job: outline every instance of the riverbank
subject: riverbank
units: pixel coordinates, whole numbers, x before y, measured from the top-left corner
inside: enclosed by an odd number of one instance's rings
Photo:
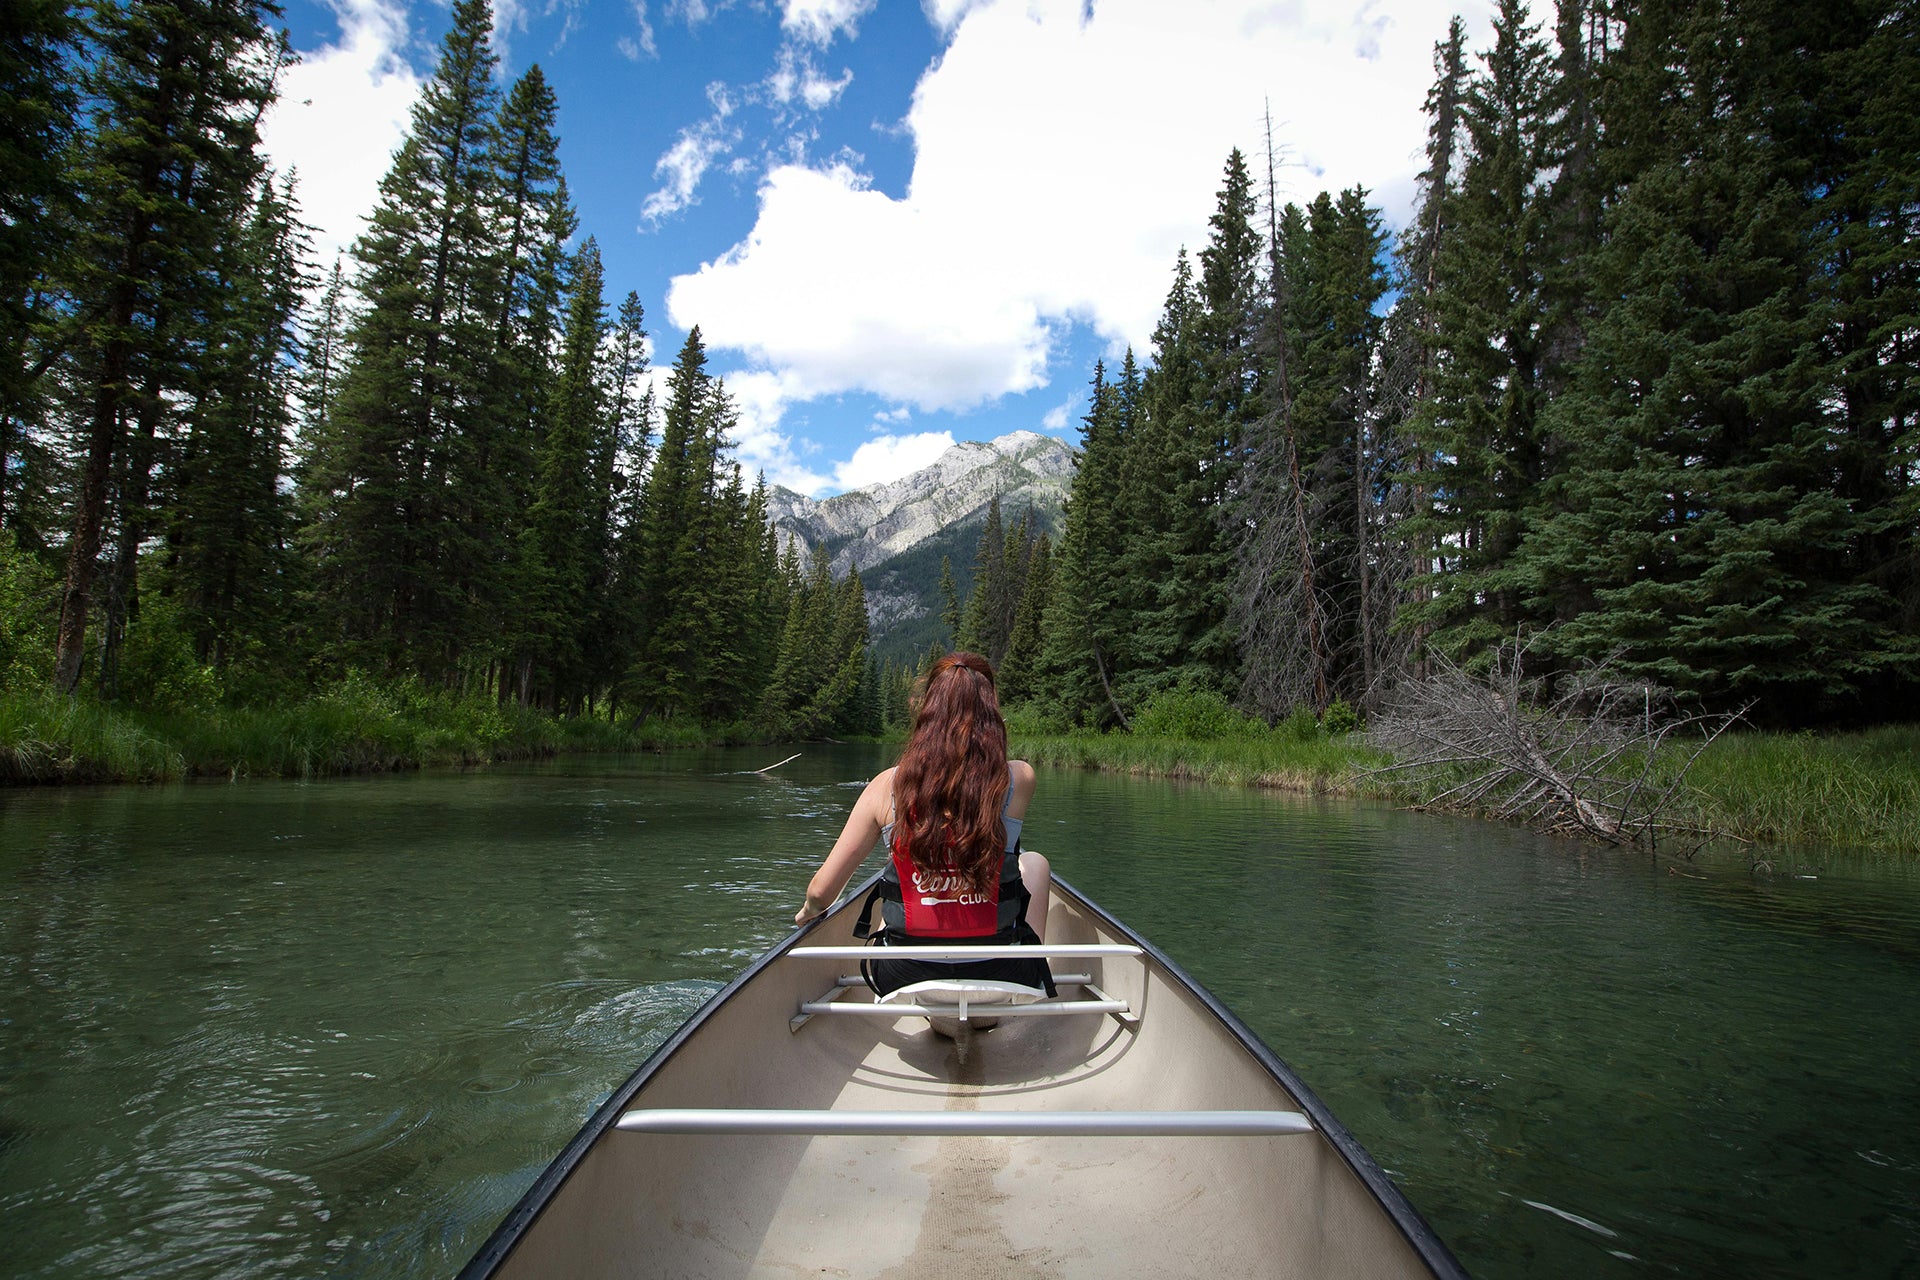
[[[1714,742],[1692,767],[1688,798],[1674,815],[1678,820],[1759,845],[1862,848],[1909,856],[1920,855],[1920,726],[1897,726],[1844,734],[1729,734]],[[1126,734],[1076,735],[1016,734],[1015,752],[1034,762],[1139,775],[1420,803],[1421,796],[1382,777],[1363,776],[1388,758],[1367,748],[1360,735],[1308,736],[1281,728],[1269,733],[1196,740]]]
[[[634,728],[592,718],[566,718],[497,702],[350,681],[307,699],[266,708],[211,706],[174,711],[139,710],[40,691],[0,694],[0,784],[34,784],[171,781],[194,777],[316,778],[543,757],[565,752],[652,750],[709,745],[730,735],[710,727],[656,723]]]
[[[177,711],[141,711],[38,691],[0,694],[0,784],[158,782],[197,777],[315,778],[543,757],[569,752],[608,752],[698,747],[745,739],[741,730],[655,722],[635,729],[594,718],[560,718],[516,706],[351,680],[310,699],[269,708],[203,707]],[[1721,737],[1696,763],[1678,820],[1763,846],[1849,847],[1920,856],[1920,726],[1899,726],[1845,734],[1734,734]],[[1256,731],[1239,719],[1216,737],[1173,733],[1055,734],[1031,732],[1014,718],[1015,751],[1033,762],[1143,776],[1419,803],[1424,797],[1369,771],[1390,762],[1356,734],[1325,734],[1309,721]]]

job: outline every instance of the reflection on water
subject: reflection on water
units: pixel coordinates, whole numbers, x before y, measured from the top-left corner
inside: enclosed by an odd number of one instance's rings
[[[879,755],[859,749],[810,749],[769,776],[749,775],[785,750],[574,759],[518,769],[353,781],[0,793],[0,1217],[9,1225],[0,1276],[406,1276],[449,1272],[461,1263],[600,1099],[724,981],[784,933],[804,883]],[[1894,1275],[1920,1268],[1920,879],[1911,863],[1802,857],[1756,879],[1741,860],[1681,868],[1492,827],[1359,805],[1047,772],[1026,833],[1064,876],[1169,950],[1287,1057],[1398,1180],[1475,1274]]]

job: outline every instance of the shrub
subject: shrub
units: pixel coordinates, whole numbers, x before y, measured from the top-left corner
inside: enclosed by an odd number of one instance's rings
[[[1319,739],[1322,735],[1321,725],[1309,708],[1303,706],[1295,709],[1289,716],[1274,727],[1274,734],[1283,740],[1303,743]]]
[[[221,700],[222,688],[217,672],[200,662],[176,601],[160,592],[142,592],[138,617],[128,624],[117,677],[118,700],[150,712],[179,712],[210,709]]]
[[[1215,691],[1182,687],[1162,691],[1152,696],[1133,718],[1131,728],[1135,736],[1198,740],[1256,736],[1260,727],[1258,722],[1231,707],[1224,696]]]
[[[1051,736],[1064,732],[1067,726],[1041,706],[1032,702],[1027,702],[1003,709],[1009,738]]]
[[[36,680],[45,682],[52,669],[59,583],[53,572],[29,553],[14,548],[11,536],[0,538],[0,687],[21,688]]]
[[[1328,737],[1340,736],[1354,731],[1360,727],[1360,717],[1353,707],[1343,699],[1335,699],[1328,707],[1321,718],[1320,727]]]

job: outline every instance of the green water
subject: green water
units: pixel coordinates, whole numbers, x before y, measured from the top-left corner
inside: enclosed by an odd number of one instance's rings
[[[0,793],[0,1276],[404,1276],[446,1274],[460,1265],[595,1104],[712,991],[784,933],[803,886],[880,753],[811,747],[768,778],[743,775],[788,751],[575,759],[522,768],[366,780]],[[1026,833],[1060,873],[1184,962],[1295,1066],[1402,1185],[1476,1276],[1920,1276],[1920,872],[1903,861],[1797,855],[1756,879],[1740,858],[1685,869],[1493,827],[1339,803],[1045,771]]]

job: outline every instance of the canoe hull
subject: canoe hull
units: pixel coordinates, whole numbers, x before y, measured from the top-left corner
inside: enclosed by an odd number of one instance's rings
[[[790,1030],[798,1006],[826,994],[848,963],[784,956],[793,945],[837,945],[852,940],[847,903],[755,964],[692,1019],[599,1111],[471,1263],[462,1278],[649,1276],[1107,1276],[1125,1274],[1395,1277],[1464,1274],[1416,1212],[1285,1065],[1174,964],[1066,885],[1057,885],[1049,919],[1049,943],[1141,943],[1143,956],[1054,961],[1132,1008],[1137,1025],[1101,1014],[1005,1020],[961,1049],[917,1017],[817,1016]],[[612,1127],[634,1106],[853,1112],[1029,1112],[1300,1111],[1314,1123],[1308,1134],[1141,1136],[634,1133]]]

